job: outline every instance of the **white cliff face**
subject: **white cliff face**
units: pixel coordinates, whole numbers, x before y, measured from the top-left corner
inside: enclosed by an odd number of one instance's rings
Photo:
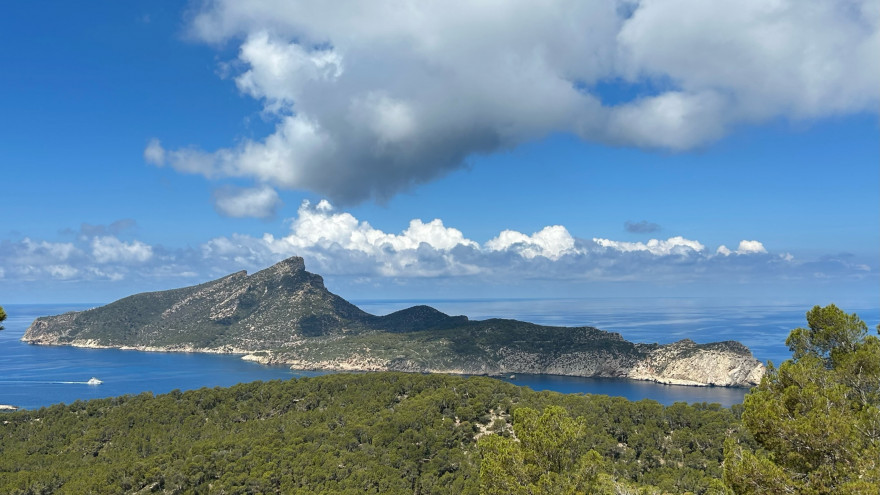
[[[75,319],[78,313],[74,312],[70,312],[57,316],[40,318],[36,319],[26,331],[27,342],[36,344],[47,345],[60,345],[65,344],[70,332],[73,327],[72,323]]]
[[[505,375],[510,374],[546,374],[585,377],[616,377],[678,385],[739,387],[757,385],[766,371],[764,365],[754,358],[746,348],[734,342],[699,345],[691,341],[683,341],[658,347],[645,354],[643,358],[601,351],[564,353],[554,356],[504,349],[500,351],[498,360],[464,360],[444,366],[428,365],[412,359],[390,360],[376,357],[362,351],[347,357],[338,357],[330,360],[309,358],[301,355],[293,359],[278,356],[259,358],[261,362],[284,363],[297,370],[357,371],[395,371],[441,373]],[[247,355],[246,359],[258,360]]]
[[[657,348],[630,370],[627,376],[633,379],[646,380],[669,384],[728,386],[754,386],[759,383],[765,372],[765,367],[747,351],[743,353],[744,347],[736,343],[725,343],[701,346],[689,340],[685,340]],[[730,344],[725,347],[720,344]]]
[[[515,373],[538,374],[549,374],[565,376],[598,377],[627,377],[627,372],[637,361],[636,356],[598,350],[594,352],[571,352],[555,356],[504,349],[500,353],[503,357],[499,360],[497,373],[502,374]]]

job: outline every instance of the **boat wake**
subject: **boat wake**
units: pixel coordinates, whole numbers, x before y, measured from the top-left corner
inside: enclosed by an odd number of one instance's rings
[[[77,385],[98,385],[103,383],[103,381],[94,377],[87,381],[52,381],[30,380],[0,380],[0,383],[7,384],[31,384],[66,385],[70,384]]]

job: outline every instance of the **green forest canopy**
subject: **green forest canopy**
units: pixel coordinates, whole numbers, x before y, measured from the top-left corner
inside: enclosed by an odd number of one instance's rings
[[[709,404],[663,406],[651,400],[632,402],[619,398],[536,392],[491,378],[393,373],[340,374],[156,395],[149,394],[85,401],[4,415],[0,441],[0,493],[113,493],[145,490],[178,493],[478,493],[482,437],[510,438],[511,421],[542,410],[560,411],[589,428],[563,445],[576,444],[578,451],[595,451],[603,460],[602,471],[622,484],[652,486],[675,493],[691,490],[702,494],[720,476],[724,437],[738,429],[736,411]]]

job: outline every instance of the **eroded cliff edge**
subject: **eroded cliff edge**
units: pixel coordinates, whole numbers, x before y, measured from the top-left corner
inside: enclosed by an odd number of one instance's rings
[[[450,316],[427,306],[417,306],[384,316],[370,315],[324,288],[322,277],[306,271],[302,258],[293,257],[252,275],[240,272],[194,287],[134,295],[98,308],[35,319],[21,340],[35,344],[122,348],[155,351],[242,353],[246,359],[307,369],[366,371],[386,370],[475,374],[499,374],[520,373],[577,376],[618,377],[686,385],[750,386],[759,383],[765,368],[745,346],[733,341],[703,344],[685,340],[665,345],[631,343],[618,334],[589,327],[552,327],[505,319],[472,321],[463,316]]]

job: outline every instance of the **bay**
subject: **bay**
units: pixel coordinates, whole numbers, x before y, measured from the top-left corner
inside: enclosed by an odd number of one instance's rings
[[[146,392],[161,394],[175,389],[188,390],[204,387],[230,386],[236,383],[319,375],[323,373],[294,371],[282,366],[267,366],[241,360],[238,356],[190,353],[166,353],[29,345],[18,341],[35,317],[91,308],[97,305],[5,305],[9,317],[0,336],[0,403],[32,409],[57,403]],[[366,311],[376,314],[384,314],[417,304],[428,304],[449,314],[464,314],[473,319],[512,318],[547,325],[574,326],[586,325],[617,332],[631,341],[666,343],[686,338],[699,342],[737,340],[750,347],[758,359],[778,363],[790,356],[783,342],[791,329],[805,324],[804,315],[808,307],[796,304],[764,304],[696,299],[648,298],[644,299],[594,298],[590,299],[496,299],[474,300],[362,300],[353,302]],[[652,399],[665,404],[677,402],[718,402],[725,406],[741,402],[747,389],[738,388],[674,386],[618,379],[582,378],[541,375],[518,375],[504,380],[538,390],[551,390],[566,393],[594,393],[625,397],[631,400]],[[874,328],[880,313],[877,308],[843,308],[849,312],[855,311]],[[104,381],[100,386],[86,383],[92,376]]]

